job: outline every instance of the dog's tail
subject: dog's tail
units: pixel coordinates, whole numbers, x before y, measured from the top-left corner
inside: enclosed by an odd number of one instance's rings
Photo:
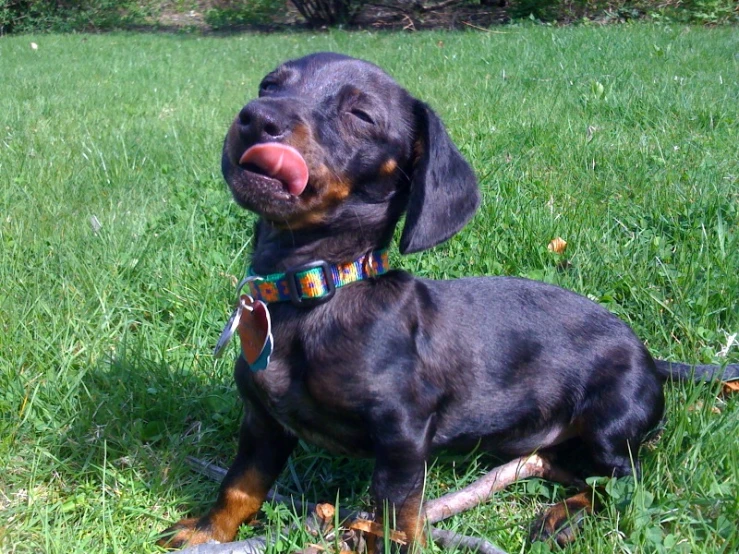
[[[717,380],[730,381],[739,379],[739,364],[729,364],[725,366],[715,365],[694,365],[676,362],[672,362],[661,360],[655,360],[658,373],[666,380],[672,379],[683,381],[708,381]]]

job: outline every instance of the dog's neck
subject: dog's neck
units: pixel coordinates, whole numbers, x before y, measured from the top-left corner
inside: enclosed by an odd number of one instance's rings
[[[369,252],[387,245],[392,238],[393,228],[379,231],[350,229],[339,231],[326,232],[283,229],[274,226],[262,220],[257,225],[256,242],[251,261],[252,271],[259,275],[264,275],[283,272],[300,265],[319,260],[323,260],[330,264],[337,264],[352,261]]]
[[[323,225],[310,228],[291,229],[288,225],[276,225],[262,218],[256,223],[254,237],[254,247],[251,261],[252,271],[259,275],[264,275],[283,272],[300,265],[319,260],[332,264],[351,262],[372,251],[385,247],[391,242],[395,228],[405,208],[407,200],[404,195],[392,195],[380,204],[365,204],[359,203],[343,206]]]

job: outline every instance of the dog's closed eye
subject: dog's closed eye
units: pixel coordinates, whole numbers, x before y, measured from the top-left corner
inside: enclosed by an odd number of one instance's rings
[[[374,119],[364,110],[360,108],[355,108],[350,109],[350,113],[357,118],[369,124],[374,125],[375,123]]]
[[[281,85],[275,80],[270,79],[262,82],[259,87],[259,91],[260,95],[272,93],[278,91]]]

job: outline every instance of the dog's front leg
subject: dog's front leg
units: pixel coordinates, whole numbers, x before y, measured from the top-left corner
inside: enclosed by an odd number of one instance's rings
[[[409,552],[417,551],[417,546],[425,544],[423,501],[423,494],[428,447],[428,425],[414,436],[404,433],[398,434],[387,432],[382,443],[376,446],[376,463],[372,480],[372,494],[375,505],[377,523],[404,533],[407,539]],[[369,553],[382,551],[381,544],[373,545],[373,540],[368,540]]]
[[[241,428],[237,455],[221,485],[216,503],[204,517],[183,519],[162,533],[163,537],[157,544],[170,548],[179,548],[183,546],[201,544],[210,540],[228,542],[234,539],[241,524],[254,516],[260,508],[269,490],[282,470],[297,441],[295,437],[289,434],[264,410],[256,406],[247,406]]]

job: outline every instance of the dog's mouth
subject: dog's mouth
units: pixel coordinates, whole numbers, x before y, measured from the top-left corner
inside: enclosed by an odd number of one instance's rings
[[[279,185],[290,195],[296,197],[301,195],[307,186],[309,175],[307,164],[301,154],[294,148],[286,144],[274,143],[260,143],[252,146],[243,153],[239,160],[239,166],[246,171],[275,181],[275,185]]]

